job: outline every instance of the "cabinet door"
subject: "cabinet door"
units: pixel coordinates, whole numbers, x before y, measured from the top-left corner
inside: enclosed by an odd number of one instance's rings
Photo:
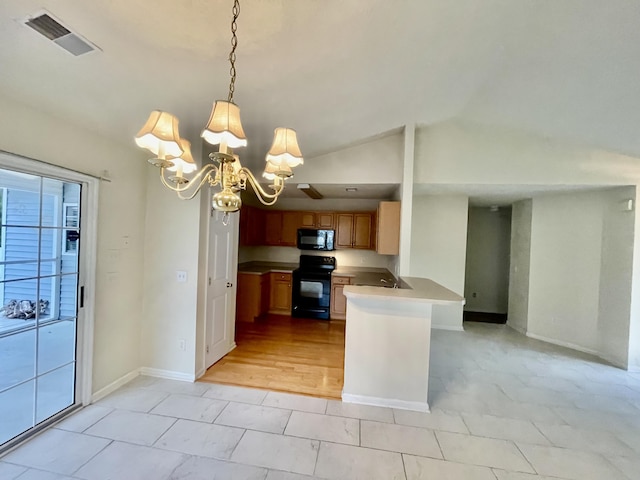
[[[334,214],[331,212],[316,212],[315,219],[317,228],[322,229],[334,229]]]
[[[343,292],[344,286],[343,284],[336,284],[332,286],[331,303],[331,309],[330,313],[332,318],[337,319],[346,319],[346,298]]]
[[[291,299],[292,292],[291,283],[291,274],[276,273],[272,273],[271,276],[270,301],[270,306],[269,310],[275,313],[290,313],[292,300]]]
[[[264,315],[269,311],[270,307],[270,286],[271,288],[270,275],[268,274],[261,275],[260,292],[260,315]]]
[[[299,223],[299,212],[293,211],[282,211],[282,228],[280,241],[280,245],[289,246],[296,246],[297,242],[297,231]]]
[[[269,211],[265,213],[265,245],[280,245],[282,226],[282,212],[278,211]]]
[[[372,214],[355,214],[353,224],[353,248],[366,249],[370,249],[372,245]]]
[[[336,247],[341,248],[351,248],[353,241],[353,226],[354,214],[344,214],[340,213],[336,215],[337,219]]]
[[[236,321],[252,321],[261,314],[261,276],[256,274],[238,273],[237,280],[236,311]]]
[[[392,202],[380,202],[378,207],[376,235],[376,252],[380,254],[391,255],[398,255],[399,251],[400,212],[401,208],[400,202]]]
[[[300,228],[315,228],[316,224],[316,214],[313,212],[300,212],[300,222],[299,224]]]

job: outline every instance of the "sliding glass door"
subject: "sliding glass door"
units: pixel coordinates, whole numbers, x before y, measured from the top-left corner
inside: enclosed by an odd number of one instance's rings
[[[1,221],[0,226],[0,298],[2,310],[0,314],[0,446],[29,431],[48,419],[77,404],[76,385],[77,373],[76,358],[77,344],[81,200],[81,184],[0,168]]]

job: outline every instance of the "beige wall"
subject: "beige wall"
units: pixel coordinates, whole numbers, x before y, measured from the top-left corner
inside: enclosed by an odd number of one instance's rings
[[[144,155],[132,144],[130,150],[81,127],[0,96],[0,149],[89,174],[100,175],[103,170],[108,169],[112,183],[101,183],[98,212],[98,226],[93,384],[94,393],[140,366],[140,320],[142,316],[142,293],[146,181],[146,164]]]
[[[510,267],[508,301],[508,325],[525,334],[527,329],[529,298],[529,285],[531,254],[531,234],[532,200],[523,200],[513,204],[512,209],[511,239],[510,250]]]

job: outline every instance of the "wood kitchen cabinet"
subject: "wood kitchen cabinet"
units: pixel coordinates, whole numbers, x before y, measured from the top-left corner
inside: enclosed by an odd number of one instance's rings
[[[265,218],[262,210],[254,207],[244,206],[240,211],[240,224],[239,228],[240,242],[240,246],[251,246],[262,245],[264,238]]]
[[[280,314],[291,314],[292,296],[292,273],[276,273],[272,272],[270,275],[270,298],[269,313]]]
[[[368,212],[362,213],[337,213],[336,216],[336,248],[343,248],[373,249],[372,235],[373,231],[373,213]]]
[[[265,234],[263,244],[271,246],[296,246],[297,236],[297,230],[299,227],[299,216],[300,212],[294,211],[266,211],[264,215],[265,219]]]
[[[269,310],[270,290],[270,279],[268,274],[245,273],[239,272],[237,279],[236,312],[236,320],[252,322],[258,317],[264,314]]]
[[[379,203],[377,214],[377,226],[376,230],[377,234],[376,251],[378,254],[393,255],[399,255],[399,249],[400,215],[400,202],[385,201]]]
[[[350,284],[351,277],[346,276],[332,275],[331,290],[330,315],[331,319],[346,319],[346,298],[343,292],[344,286]]]
[[[300,212],[299,228],[331,229],[334,229],[334,212]]]

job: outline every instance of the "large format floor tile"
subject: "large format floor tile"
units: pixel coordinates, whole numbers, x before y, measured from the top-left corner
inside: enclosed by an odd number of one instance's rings
[[[105,407],[97,405],[88,405],[62,421],[56,424],[54,428],[71,431],[82,432],[113,411],[113,409],[109,407]]]
[[[309,475],[313,473],[319,446],[318,441],[252,431],[247,431],[230,458],[235,462]]]
[[[266,469],[196,456],[192,456],[173,471],[168,480],[214,480],[218,479],[223,480],[264,480],[267,474]]]
[[[512,442],[507,441],[446,432],[437,432],[436,435],[443,453],[444,458],[451,461],[469,464],[478,465],[528,473],[536,473],[531,466]]]
[[[524,420],[505,418],[487,415],[473,415],[465,414],[463,417],[464,421],[472,435],[478,436],[537,444],[548,445],[550,444],[543,434],[537,429],[532,422]]]
[[[283,433],[291,414],[290,410],[239,403],[234,402],[230,402],[218,417],[215,422],[217,424],[232,426],[273,433]]]
[[[322,442],[315,472],[318,477],[336,480],[405,480],[405,475],[401,455],[397,453],[388,452],[352,446]]]
[[[175,394],[171,394],[156,406],[152,409],[150,413],[154,414],[210,423],[213,422],[227,405],[226,401],[187,395]]]
[[[221,459],[228,459],[244,433],[242,429],[179,419],[154,445],[159,448],[195,455]]]
[[[355,445],[359,445],[359,420],[350,418],[325,415],[294,411],[285,430],[286,435],[309,438],[318,440]]]
[[[110,440],[55,429],[51,429],[34,438],[14,451],[5,456],[2,460],[11,463],[62,474],[70,475],[109,444]]]
[[[249,388],[225,385],[207,384],[209,387],[202,396],[230,401],[254,404],[261,404],[268,392],[264,390],[260,390]]]
[[[434,433],[429,430],[421,428],[390,424],[363,420],[361,423],[361,446],[377,449],[442,459],[442,454]]]
[[[74,476],[88,480],[108,480],[113,479],[144,480],[150,479],[159,480],[169,478],[174,469],[186,460],[187,456],[179,453],[162,451],[158,449],[118,442],[113,442],[81,468]]]
[[[490,468],[463,464],[447,461],[420,457],[409,455],[403,455],[407,478],[407,480],[496,480]]]
[[[393,409],[387,408],[349,403],[333,400],[329,400],[327,405],[326,414],[329,415],[363,419],[389,423],[394,423]]]
[[[115,410],[86,430],[85,433],[96,436],[142,445],[151,445],[177,420],[174,418],[122,410]]]
[[[583,480],[624,479],[624,474],[599,454],[554,447],[549,447],[524,444],[518,444],[520,449],[539,474],[575,480]]]
[[[404,410],[394,409],[395,423],[399,424],[452,432],[457,433],[469,433],[467,428],[460,414],[452,412],[446,412],[434,409],[430,413],[426,413]]]
[[[148,412],[169,395],[165,392],[141,388],[133,388],[125,386],[97,402],[97,405],[140,412]]]
[[[262,404],[266,406],[270,406],[287,409],[296,410],[314,413],[325,413],[327,406],[327,400],[325,399],[311,397],[307,396],[275,392],[269,392],[265,398]]]

